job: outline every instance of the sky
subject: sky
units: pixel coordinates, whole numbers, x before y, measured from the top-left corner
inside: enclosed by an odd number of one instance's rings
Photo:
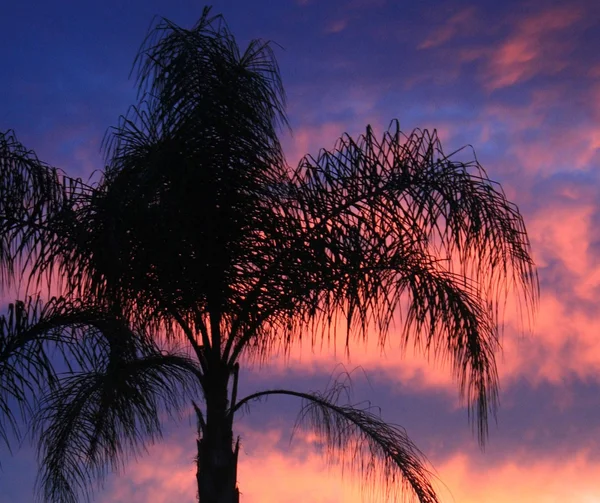
[[[288,360],[274,359],[268,366],[246,370],[241,376],[245,393],[271,386],[317,391],[344,368],[352,372],[357,402],[367,398],[381,407],[383,418],[403,426],[430,461],[441,500],[448,503],[600,503],[600,190],[600,3],[594,0],[551,1],[365,0],[214,0],[214,12],[221,12],[242,47],[254,38],[273,40],[288,98],[288,114],[293,133],[282,136],[288,161],[292,166],[306,153],[316,154],[321,147],[331,148],[341,133],[360,134],[368,123],[381,133],[395,117],[406,133],[415,128],[436,128],[448,153],[469,143],[492,179],[497,180],[524,215],[540,280],[541,298],[532,331],[522,332],[508,315],[498,362],[501,383],[500,408],[484,452],[478,447],[449,369],[412,354],[402,354],[393,333],[383,353],[373,342],[352,347],[349,360],[341,350],[300,348]],[[135,101],[135,88],[129,74],[134,57],[154,16],[163,16],[190,28],[200,15],[204,4],[185,0],[109,0],[94,2],[21,0],[3,3],[0,18],[0,47],[4,47],[0,75],[0,131],[14,129],[20,141],[46,161],[84,179],[103,165],[99,146],[105,132]],[[313,437],[299,433],[290,444],[290,435],[298,403],[274,399],[254,407],[238,426],[242,441],[238,479],[243,503],[358,502],[362,497],[356,480],[323,462]],[[110,475],[93,500],[100,503],[191,503],[195,501],[194,424],[188,419],[167,426],[164,441],[150,447],[147,454],[127,463],[119,474]],[[26,443],[11,456],[1,446],[0,503],[32,501],[36,472],[35,449]]]

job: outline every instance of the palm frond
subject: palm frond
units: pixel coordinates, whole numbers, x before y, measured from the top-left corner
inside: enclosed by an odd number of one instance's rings
[[[436,134],[418,130],[405,138],[396,124],[378,141],[370,128],[357,141],[344,135],[332,151],[322,151],[317,159],[306,157],[300,164],[282,197],[287,200],[287,211],[280,217],[287,230],[269,262],[246,297],[249,307],[247,320],[232,352],[234,359],[244,351],[249,357],[263,358],[279,345],[285,349],[308,332],[315,339],[332,337],[345,329],[347,345],[353,336],[366,338],[373,329],[384,345],[393,322],[401,315],[403,347],[413,340],[416,347],[451,362],[462,393],[474,414],[481,442],[486,437],[488,412],[495,410],[498,383],[493,353],[499,348],[499,330],[502,320],[502,308],[509,291],[521,296],[526,310],[534,307],[537,299],[537,278],[522,217],[497,184],[489,179],[477,161],[462,162],[444,154]]]
[[[0,316],[0,437],[10,449],[9,434],[10,429],[19,438],[18,420],[15,416],[15,408],[19,411],[21,419],[25,419],[31,412],[32,401],[40,383],[52,384],[54,380],[54,373],[53,368],[48,359],[42,339],[31,335],[30,327],[40,315],[40,306],[39,302],[31,300],[26,304],[20,301],[9,305],[6,315]]]
[[[307,156],[300,164],[292,181],[296,214],[307,230],[305,237],[318,241],[330,264],[336,257],[342,266],[353,261],[370,262],[368,254],[403,255],[405,250],[425,256],[440,267],[474,282],[481,294],[491,301],[498,301],[511,285],[529,301],[534,300],[537,292],[537,279],[529,253],[530,249],[522,217],[515,205],[508,201],[499,184],[491,181],[477,160],[465,161],[455,160],[459,151],[450,156],[444,154],[436,132],[416,130],[406,137],[395,120],[390,128],[379,141],[369,126],[365,135],[355,140],[347,136],[342,137],[332,151],[322,151],[316,160]],[[359,247],[368,247],[361,256]]]
[[[80,211],[86,206],[94,192],[94,188],[77,179],[70,178],[59,170],[40,161],[35,154],[19,143],[13,131],[0,134],[0,286],[9,286],[24,279],[28,290],[32,285],[36,292],[42,283],[49,288],[60,291],[65,281],[71,291],[82,292],[78,281],[81,277],[77,257],[80,227]]]
[[[17,422],[13,411],[16,404],[23,419],[27,419],[44,391],[53,390],[58,383],[57,370],[61,367],[72,369],[89,363],[92,357],[98,358],[98,342],[97,333],[103,333],[114,347],[127,348],[129,352],[135,351],[135,346],[145,346],[154,344],[136,334],[136,341],[132,341],[132,332],[127,328],[123,319],[117,319],[102,307],[84,303],[80,300],[72,301],[62,297],[53,297],[44,303],[39,296],[9,304],[6,314],[0,316],[0,436],[7,443],[7,424],[18,434]]]
[[[49,502],[77,502],[80,495],[90,497],[94,483],[101,481],[108,471],[118,471],[128,456],[137,454],[161,435],[162,414],[176,417],[188,400],[198,395],[198,365],[184,355],[139,346],[134,353],[124,352],[110,343],[100,344],[88,355],[89,366],[62,378],[58,386],[49,392],[40,403],[34,427],[39,439],[39,452],[41,468],[38,484],[41,500]]]
[[[349,397],[347,385],[337,382],[324,393],[313,392],[305,393],[286,390],[267,390],[250,395],[238,402],[235,410],[248,406],[249,402],[273,395],[285,395],[301,398],[303,402],[302,408],[297,418],[295,429],[302,428],[316,434],[328,462],[358,475],[365,495],[381,495],[396,500],[401,496],[411,496],[420,503],[439,503],[438,498],[431,484],[432,473],[426,467],[427,463],[423,455],[410,439],[403,428],[386,422],[380,417],[378,410],[367,403],[361,404],[339,403],[341,397]]]
[[[6,314],[0,316],[0,436],[8,443],[6,427],[8,423],[18,435],[17,425],[13,411],[16,404],[24,420],[31,414],[33,404],[39,397],[43,389],[52,389],[57,381],[55,367],[59,361],[51,355],[58,350],[65,358],[73,352],[68,351],[78,344],[82,327],[91,325],[101,319],[101,314],[91,309],[83,309],[79,303],[71,303],[62,298],[53,298],[45,303],[38,297],[31,297],[26,301],[19,301],[9,304]]]
[[[13,131],[0,134],[0,285],[10,285],[18,278],[24,266],[31,262],[31,256],[36,250],[45,246],[47,239],[47,218],[56,212],[62,204],[62,194],[58,171],[41,162],[33,152],[25,148],[17,139]]]

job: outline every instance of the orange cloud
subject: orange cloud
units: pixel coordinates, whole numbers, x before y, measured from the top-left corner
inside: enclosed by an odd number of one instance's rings
[[[195,474],[195,466],[193,461],[195,442],[190,436],[189,443],[190,451],[186,450],[171,438],[167,441],[150,447],[148,453],[137,461],[131,461],[121,473],[113,476],[107,489],[99,493],[94,500],[100,503],[152,503],[195,502],[197,492]]]
[[[516,452],[511,460],[494,462],[491,453],[470,455],[459,452],[443,461],[436,462],[434,484],[442,501],[468,503],[513,503],[517,501],[531,503],[548,503],[558,501],[573,503],[595,503],[600,492],[600,480],[597,476],[600,466],[598,460],[591,457],[589,452],[580,451],[558,460]],[[318,503],[363,503],[359,482],[349,474],[342,474],[338,468],[328,468],[314,446],[310,437],[301,438],[287,449],[281,450],[282,432],[273,430],[259,432],[248,430],[248,445],[244,445],[240,454],[239,485],[243,503],[313,502]],[[191,467],[193,460],[184,457],[178,445],[170,444],[154,447],[148,456],[131,466],[123,475],[112,482],[111,489],[99,496],[99,503],[170,503],[174,501],[189,503],[195,502],[195,478]],[[383,503],[394,501],[379,493],[377,500]]]
[[[544,503],[563,501],[571,503],[595,503],[600,492],[600,481],[596,475],[600,466],[598,462],[591,459],[586,452],[579,452],[570,457],[554,460],[539,459],[508,462],[499,466],[479,468],[476,460],[469,460],[465,455],[458,455],[438,467],[440,478],[448,488],[454,500],[463,503],[511,503],[515,502]]]

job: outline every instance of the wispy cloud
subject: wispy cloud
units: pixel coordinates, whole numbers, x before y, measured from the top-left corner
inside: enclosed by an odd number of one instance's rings
[[[458,11],[443,22],[440,26],[436,26],[418,46],[419,49],[427,49],[437,47],[452,41],[461,35],[470,34],[481,26],[476,17],[477,9],[474,7],[468,7]]]
[[[570,65],[569,56],[575,45],[574,29],[584,16],[584,12],[572,5],[565,5],[522,15],[517,18],[506,36],[501,39],[497,45],[463,50],[460,58],[465,62],[482,59],[485,70],[483,76],[484,84],[488,91],[495,90],[525,82],[537,76],[552,76],[564,70]]]

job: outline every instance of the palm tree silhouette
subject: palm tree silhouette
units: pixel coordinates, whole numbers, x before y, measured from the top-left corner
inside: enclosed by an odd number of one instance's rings
[[[376,469],[390,485],[413,493],[421,503],[438,502],[423,457],[402,429],[385,423],[373,409],[343,400],[343,382],[321,393],[273,389],[237,399],[239,365],[266,360],[303,338],[343,337],[349,346],[355,338],[377,337],[383,342],[400,306],[404,306],[402,344],[412,341],[423,350],[450,360],[462,393],[476,421],[481,442],[485,439],[488,413],[495,410],[497,389],[498,307],[509,289],[516,289],[528,310],[537,300],[537,279],[521,214],[475,160],[464,163],[444,154],[436,134],[418,130],[405,137],[395,121],[381,139],[369,128],[357,140],[344,135],[332,150],[304,158],[294,170],[286,164],[277,133],[286,124],[284,91],[270,44],[254,40],[242,53],[224,22],[207,9],[190,31],[163,20],[151,31],[136,59],[140,102],[105,136],[106,167],[96,183],[70,178],[23,147],[11,131],[0,136],[0,278],[4,286],[22,286],[25,300],[12,303],[0,322],[0,431],[8,445],[8,429],[19,430],[20,416],[33,420],[40,447],[40,494],[45,502],[73,502],[88,492],[92,482],[158,437],[165,412],[176,416],[192,404],[198,421],[197,484],[201,503],[239,502],[236,474],[239,443],[232,429],[237,412],[268,395],[291,395],[303,400],[299,421],[321,435],[331,459],[349,465],[370,481]],[[34,294],[47,286],[49,294]]]

